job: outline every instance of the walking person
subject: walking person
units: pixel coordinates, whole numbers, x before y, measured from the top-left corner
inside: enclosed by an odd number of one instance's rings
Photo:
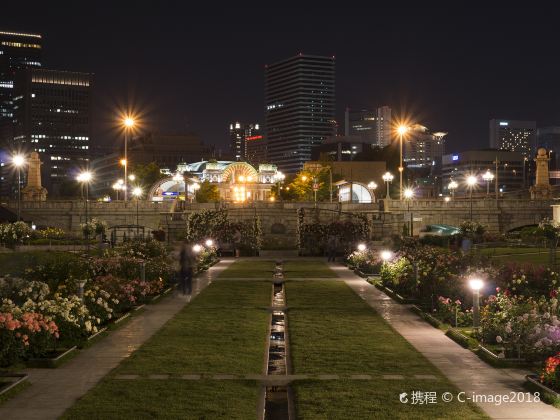
[[[192,247],[185,243],[184,243],[181,249],[179,261],[180,265],[180,276],[181,288],[183,295],[192,295],[192,283],[193,275],[196,264],[196,259]]]
[[[327,241],[327,246],[328,262],[335,262],[337,249],[338,247],[338,239],[336,235],[329,235]]]

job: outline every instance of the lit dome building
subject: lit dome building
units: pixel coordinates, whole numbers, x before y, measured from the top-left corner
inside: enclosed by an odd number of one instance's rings
[[[185,176],[171,174],[167,177],[157,182],[150,190],[150,196],[153,201],[161,201],[165,199],[173,199],[177,198],[190,200],[195,196],[198,183],[207,181],[217,186],[221,200],[237,202],[254,201],[265,201],[270,199],[272,186],[277,182],[279,173],[276,166],[271,164],[261,164],[256,168],[247,162],[227,161],[202,161],[188,164],[178,164],[177,169],[177,174],[185,174]]]

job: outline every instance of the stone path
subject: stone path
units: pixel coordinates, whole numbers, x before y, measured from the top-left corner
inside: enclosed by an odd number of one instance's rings
[[[55,419],[62,415],[76,400],[87,392],[124,359],[128,357],[188,303],[188,299],[176,291],[171,295],[153,305],[146,305],[143,312],[133,317],[127,324],[112,332],[90,348],[80,351],[76,357],[57,369],[27,369],[31,386],[0,407],[0,419],[5,420],[19,419],[26,420],[38,419],[42,420]],[[233,259],[224,259],[197,277],[193,283],[193,297],[214,280],[217,275],[233,262]]]
[[[407,305],[398,304],[365,280],[359,277],[345,267],[337,264],[329,265],[347,285],[388,321],[390,325],[419,351],[468,397],[474,395],[509,395],[513,392],[528,392],[522,387],[525,374],[530,373],[519,369],[497,369],[490,366],[478,358],[475,354],[459,345],[444,335],[442,331],[433,327],[409,310]],[[505,403],[498,405],[492,403],[476,402],[489,416],[495,419],[560,419],[560,410],[541,402],[528,402]]]

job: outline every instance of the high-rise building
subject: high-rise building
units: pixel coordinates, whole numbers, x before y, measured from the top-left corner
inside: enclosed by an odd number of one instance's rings
[[[303,164],[311,158],[311,149],[323,142],[325,138],[335,134],[335,58],[300,54],[265,67],[265,100],[266,134],[268,145],[268,158],[272,163],[277,164],[280,170],[289,173],[294,173],[303,168]]]
[[[75,175],[75,171],[88,164],[90,139],[92,74],[41,69],[27,68],[17,77],[14,86],[14,147],[27,152],[34,150],[39,152],[45,168],[44,182],[51,194],[57,195],[61,183],[69,177]]]
[[[260,135],[262,137],[260,124],[256,123],[252,124],[246,124],[238,122],[230,123],[229,129],[230,137],[230,147],[233,155],[237,161],[245,161],[248,159],[247,154],[247,148],[246,146],[248,138],[256,138]]]
[[[345,136],[360,137],[362,142],[375,146],[383,147],[388,146],[391,142],[392,137],[391,116],[391,108],[387,106],[383,106],[373,110],[364,109],[354,110],[347,108],[345,112]]]
[[[18,71],[30,67],[41,67],[42,40],[41,35],[37,34],[0,31],[0,119],[11,119],[13,115],[14,82]]]
[[[490,147],[492,148],[510,151],[516,151],[521,153],[526,157],[530,157],[535,150],[536,140],[536,121],[523,121],[496,119],[492,119],[489,124],[490,132]]]
[[[412,126],[403,140],[403,159],[407,167],[412,168],[426,168],[434,166],[440,162],[445,150],[445,137],[448,133],[440,132],[430,132],[426,127],[416,124]]]
[[[559,158],[560,150],[560,126],[541,127],[537,129],[537,147],[544,147],[549,151],[550,161],[549,165],[550,173],[550,177],[554,184],[560,183],[560,156]]]
[[[267,143],[265,137],[261,134],[256,134],[246,138],[246,161],[254,165],[268,162]]]

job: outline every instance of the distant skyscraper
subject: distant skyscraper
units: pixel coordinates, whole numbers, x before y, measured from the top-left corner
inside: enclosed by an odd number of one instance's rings
[[[13,102],[14,82],[17,72],[28,67],[41,67],[42,40],[41,35],[35,34],[0,31],[0,118],[6,118],[11,119],[13,115]]]
[[[321,144],[325,138],[335,134],[335,58],[300,54],[266,67],[265,74],[265,100],[266,134],[268,145],[268,159],[283,171],[289,173],[294,173],[303,168],[303,164],[311,158],[311,148]]]
[[[237,161],[247,161],[247,139],[256,139],[259,135],[262,139],[261,128],[258,123],[252,124],[246,124],[238,122],[230,123],[229,133],[230,131],[230,146],[233,155]]]
[[[558,126],[541,127],[537,129],[537,147],[544,147],[551,152],[550,156],[551,160],[550,165],[550,169],[554,170],[554,173],[551,173],[551,178],[555,178],[557,184],[560,177],[560,173],[558,170],[560,167],[560,160],[559,156],[560,152],[560,127]]]
[[[490,122],[490,147],[496,149],[521,152],[526,157],[531,156],[535,148],[536,142],[536,121],[521,121],[497,119],[492,119]]]
[[[416,168],[425,168],[434,166],[440,162],[445,150],[445,142],[444,138],[448,133],[440,132],[431,133],[426,127],[416,124],[411,127],[404,140],[403,145],[403,159],[407,167]]]
[[[14,86],[14,146],[28,152],[34,150],[40,153],[41,159],[45,164],[48,177],[45,183],[50,193],[57,194],[57,186],[65,179],[74,175],[73,171],[86,166],[89,155],[90,135],[92,74],[29,68],[22,72],[16,79]]]
[[[391,119],[391,108],[387,106],[383,106],[373,110],[362,109],[358,110],[354,110],[347,108],[345,114],[345,136],[358,136],[362,142],[375,146],[385,147],[391,143],[392,134]]]

